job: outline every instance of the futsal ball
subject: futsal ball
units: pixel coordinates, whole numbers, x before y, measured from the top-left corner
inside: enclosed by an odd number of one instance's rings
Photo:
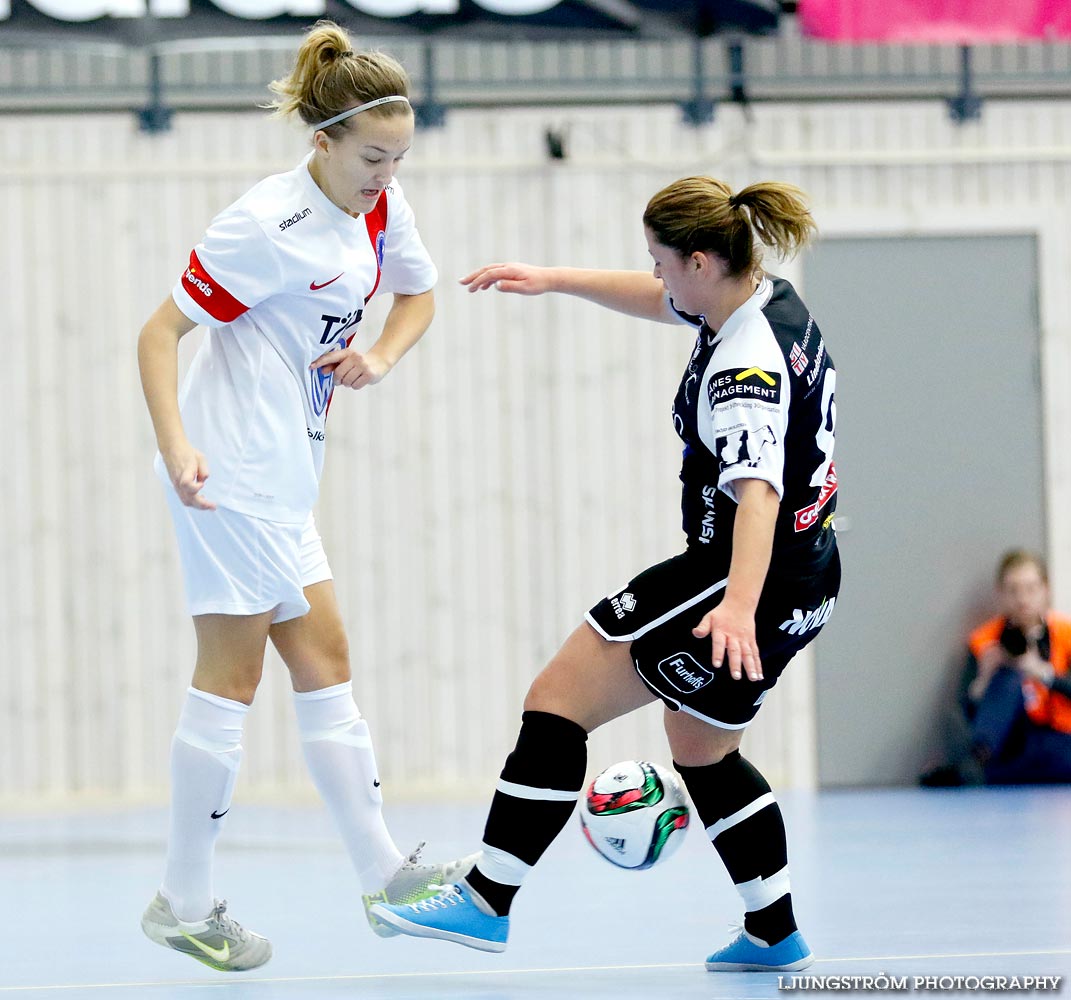
[[[630,760],[611,765],[593,780],[581,802],[580,817],[583,831],[588,841],[601,856],[616,866],[632,870],[647,869],[671,856],[682,843],[689,820],[689,808],[677,780],[665,767],[645,761]]]

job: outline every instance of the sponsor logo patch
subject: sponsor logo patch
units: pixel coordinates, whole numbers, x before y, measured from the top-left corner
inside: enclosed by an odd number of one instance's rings
[[[708,399],[712,408],[733,399],[743,399],[758,400],[768,403],[776,404],[780,402],[781,373],[771,373],[756,367],[744,369],[731,369],[715,374],[708,383]]]
[[[793,370],[796,375],[802,375],[809,363],[809,359],[798,342],[793,344],[790,354],[790,363]]]
[[[714,502],[718,487],[711,485],[707,485],[702,488],[702,496],[704,507],[704,512],[700,529],[699,541],[704,544],[709,544],[715,536],[714,526],[715,518]]]
[[[813,369],[807,375],[806,380],[808,387],[812,387],[823,370],[822,364],[825,353],[825,346],[824,341],[821,341],[818,346],[814,361]]]
[[[194,266],[190,265],[185,272],[183,276],[183,280],[190,285],[196,288],[206,298],[210,298],[213,293],[213,287],[209,281],[198,277]]]
[[[687,652],[681,652],[662,660],[657,667],[658,673],[676,690],[685,694],[693,693],[709,684],[715,678],[712,669],[703,666]]]
[[[836,598],[832,597],[824,600],[818,608],[810,610],[794,609],[792,618],[786,620],[779,626],[780,630],[785,631],[792,635],[797,635],[819,628],[827,622],[835,607]]]
[[[812,526],[818,518],[822,510],[837,491],[837,477],[835,466],[831,464],[824,483],[820,489],[818,497],[813,504],[795,512],[795,532],[803,532]]]
[[[717,436],[715,442],[715,453],[722,469],[729,468],[744,463],[752,469],[760,464],[764,451],[769,447],[777,446],[777,439],[771,426],[765,425],[759,428],[743,428],[735,432]]]
[[[292,216],[279,222],[278,227],[280,231],[284,231],[307,217],[311,214],[311,208],[307,207]]]
[[[195,250],[190,253],[189,264],[181,277],[181,287],[190,296],[193,301],[217,320],[223,323],[231,323],[245,312],[247,307],[210,276],[202,265]]]

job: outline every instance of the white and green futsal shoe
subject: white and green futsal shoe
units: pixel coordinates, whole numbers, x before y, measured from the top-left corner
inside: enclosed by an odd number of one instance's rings
[[[159,891],[142,918],[141,925],[144,932],[152,941],[193,958],[218,971],[246,971],[263,965],[271,958],[272,948],[268,939],[247,930],[226,914],[226,901],[217,901],[211,913],[203,920],[189,922],[178,919],[166,897]]]
[[[392,937],[400,932],[377,918],[371,908],[377,904],[403,905],[417,902],[435,895],[465,876],[479,860],[480,854],[476,853],[455,861],[436,864],[421,864],[418,858],[425,845],[423,841],[405,860],[399,870],[382,890],[362,896],[366,916],[372,929],[380,937]]]

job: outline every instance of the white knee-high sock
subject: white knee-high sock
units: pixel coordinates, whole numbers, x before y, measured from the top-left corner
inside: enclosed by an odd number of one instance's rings
[[[382,888],[398,870],[403,860],[387,829],[382,816],[382,798],[373,748],[367,723],[362,719],[353,698],[351,681],[312,692],[294,693],[297,719],[307,765],[318,790],[333,816],[355,867],[364,892],[372,892]]]
[[[222,826],[222,818],[228,811],[242,755],[241,734],[248,705],[192,688],[188,691],[171,747],[171,770],[172,790],[167,864],[162,889],[179,919],[191,921],[203,919],[213,907],[212,870],[215,842]]]

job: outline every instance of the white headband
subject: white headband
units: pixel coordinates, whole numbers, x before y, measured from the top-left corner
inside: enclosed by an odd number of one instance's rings
[[[357,114],[381,105],[393,102],[402,102],[409,103],[408,98],[400,95],[393,95],[370,101],[336,115],[314,126],[315,130],[321,130],[351,117]]]

